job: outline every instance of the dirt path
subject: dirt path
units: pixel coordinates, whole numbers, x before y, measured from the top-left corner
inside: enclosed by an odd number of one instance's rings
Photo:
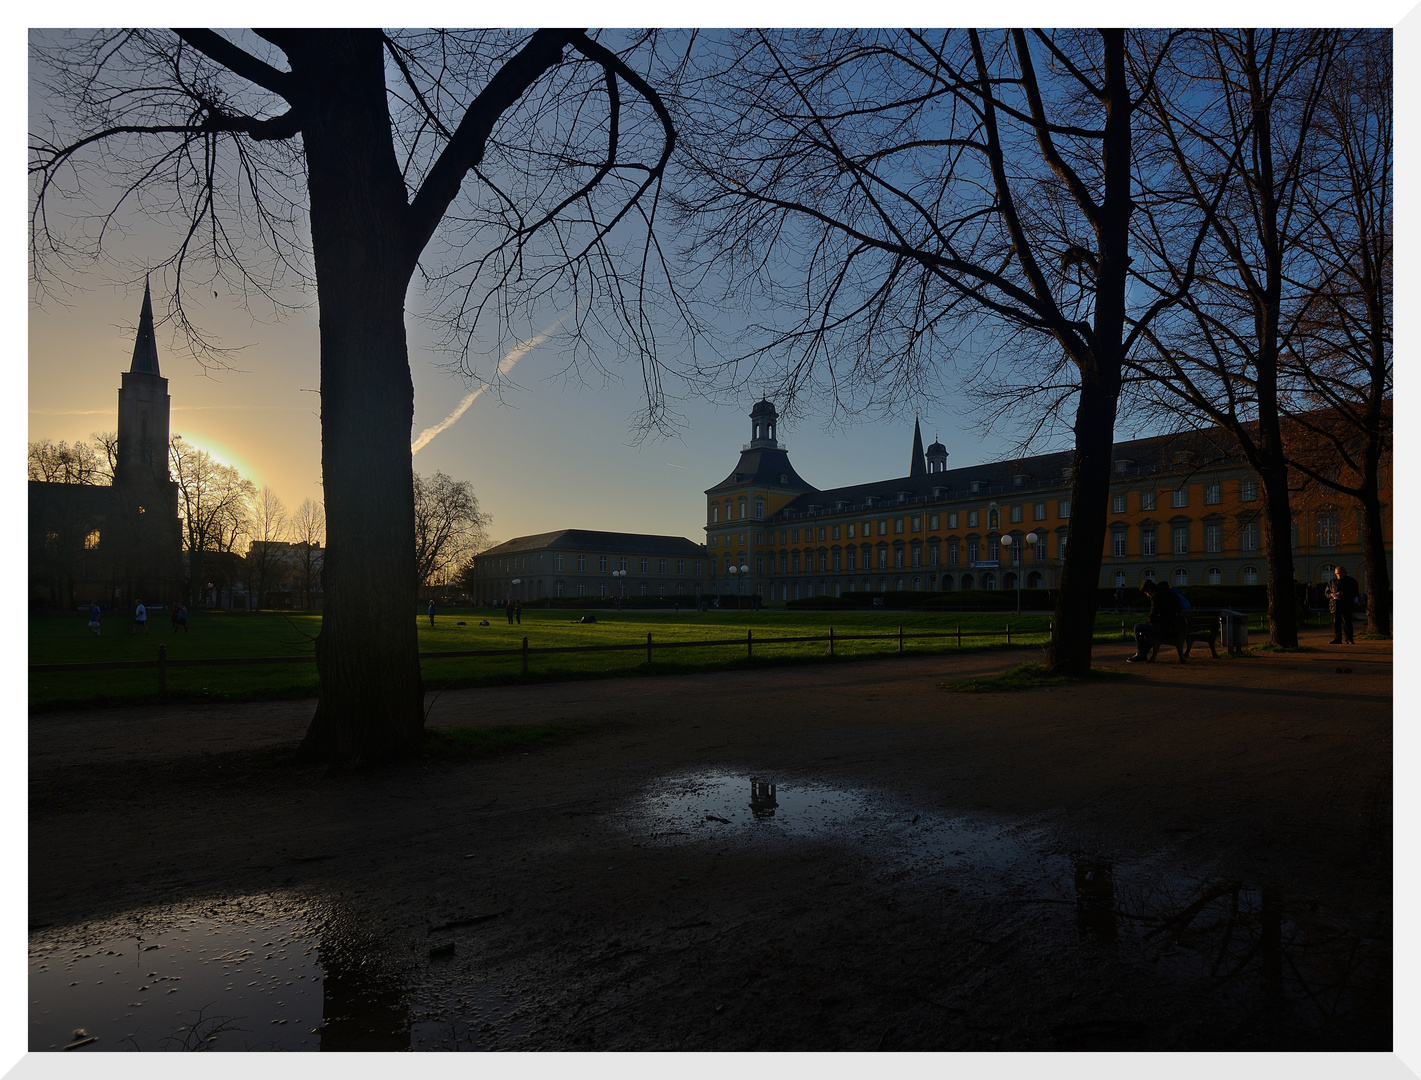
[[[1306,653],[1148,665],[1133,678],[1012,694],[948,695],[937,684],[1020,663],[1023,653],[997,653],[447,692],[431,699],[430,725],[577,725],[566,739],[525,753],[340,776],[295,767],[270,749],[300,739],[312,701],[40,715],[30,721],[30,920],[46,932],[153,904],[269,893],[305,897],[342,913],[404,1011],[438,1042],[529,1047],[750,1049],[1390,1047],[1392,650],[1388,641],[1332,648],[1314,631]],[[497,988],[507,1005],[481,1033],[465,1000],[470,987]],[[753,780],[777,784],[779,817],[755,821],[750,812]],[[1124,670],[1124,647],[1101,654],[1100,666]],[[448,941],[453,957],[429,959],[429,944]]]

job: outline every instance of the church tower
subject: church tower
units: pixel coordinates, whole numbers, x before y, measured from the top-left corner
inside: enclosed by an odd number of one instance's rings
[[[145,291],[130,369],[122,373],[119,394],[117,426],[117,456],[114,481],[116,485],[130,486],[155,482],[166,485],[169,480],[168,449],[170,429],[170,399],[167,379],[161,376],[157,353],[150,290],[145,282]]]

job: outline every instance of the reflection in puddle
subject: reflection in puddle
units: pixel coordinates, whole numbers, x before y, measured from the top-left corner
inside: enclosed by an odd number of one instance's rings
[[[461,1018],[437,1023],[413,1018],[408,987],[380,969],[378,950],[329,911],[296,899],[263,896],[145,911],[82,926],[39,930],[31,935],[29,951],[29,1049],[34,1050],[224,1051],[281,1050],[385,1051],[428,1048],[493,1049],[520,1030],[506,1019],[517,1001],[486,987],[465,988],[442,1014]]]
[[[960,896],[999,905],[1006,900],[1015,911],[1059,912],[1063,917],[1039,931],[1043,949],[1067,934],[1086,949],[1107,949],[1118,960],[1205,988],[1213,998],[1270,1011],[1287,1026],[1323,1033],[1390,1029],[1391,990],[1389,921],[1367,933],[1315,902],[1176,863],[1168,853],[1113,858],[1075,851],[1047,826],[992,818],[915,812],[899,795],[717,772],[664,780],[631,810],[626,823],[647,842],[670,846],[714,842],[719,848],[816,842],[857,849],[891,883],[913,876],[927,888],[946,886]]]

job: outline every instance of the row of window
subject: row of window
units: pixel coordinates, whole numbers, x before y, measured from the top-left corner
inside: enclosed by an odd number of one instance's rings
[[[924,517],[929,531],[936,531],[941,528],[956,529],[965,518],[966,527],[981,527],[984,520],[989,531],[1000,530],[1002,507],[989,508],[874,520],[779,530],[779,544],[800,543],[801,531],[805,541],[820,541],[889,535],[890,527],[893,534],[922,532]],[[1022,523],[1025,504],[1007,507],[1009,522]],[[1069,498],[1057,501],[1057,517],[1068,520],[1071,508]],[[1033,521],[1047,520],[1047,502],[1033,504]]]
[[[770,583],[770,599],[798,599],[804,596],[837,596],[858,591],[874,592],[899,591],[922,591],[925,587],[923,577],[888,579],[837,582],[800,582]],[[982,589],[987,590],[1018,588],[1018,573],[1007,571],[999,577],[995,571],[986,571],[978,575],[968,572],[959,576],[943,575],[939,583],[930,578],[925,586],[930,592],[936,587],[943,591]],[[1200,581],[1191,581],[1191,570],[1182,567],[1174,570],[1169,576],[1173,586],[1182,587],[1192,584],[1224,584],[1224,573],[1220,567],[1209,567],[1204,570]],[[1249,564],[1238,571],[1238,584],[1255,585],[1259,583],[1259,569]],[[1020,581],[1025,588],[1041,588],[1046,581],[1040,571],[1029,571]],[[1129,585],[1125,571],[1117,571],[1111,581],[1116,588]],[[1157,570],[1149,567],[1140,573],[1139,582],[1157,580]]]
[[[713,500],[710,504],[710,520],[712,524],[719,523],[722,519],[721,514],[723,505],[724,521],[743,520],[747,519],[747,497],[742,496],[735,500],[727,498],[723,503]],[[753,503],[754,520],[763,520],[765,507],[764,499],[756,496]],[[738,517],[732,517],[733,510],[738,510]]]
[[[855,571],[859,569],[920,567],[924,565],[924,550],[926,546],[926,566],[933,567],[940,565],[946,547],[946,565],[955,567],[961,563],[964,552],[969,565],[982,561],[985,553],[987,561],[997,560],[1000,546],[989,541],[984,549],[981,538],[969,536],[964,547],[955,536],[942,544],[935,538],[924,544],[916,542],[908,546],[879,544],[876,548],[866,544],[861,547],[848,546],[841,550],[778,552],[779,573]],[[1049,537],[1040,537],[1031,549],[1032,556],[1040,562],[1048,557]],[[1056,536],[1057,558],[1064,558],[1067,538],[1063,533]],[[773,573],[776,562],[772,552],[770,566]],[[1007,559],[1012,560],[1015,552],[1007,552]]]

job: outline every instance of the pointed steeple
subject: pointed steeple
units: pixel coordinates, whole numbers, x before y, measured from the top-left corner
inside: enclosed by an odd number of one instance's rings
[[[909,476],[912,477],[928,475],[921,432],[918,419],[915,415],[915,426]]]
[[[145,293],[143,299],[139,325],[136,337],[130,372],[160,376],[160,372],[156,345],[151,297],[148,283],[145,279]]]

